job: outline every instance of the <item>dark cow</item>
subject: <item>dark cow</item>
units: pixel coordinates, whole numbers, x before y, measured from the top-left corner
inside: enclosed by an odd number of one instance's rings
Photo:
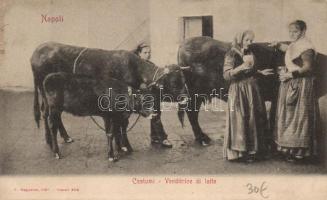
[[[56,72],[63,72],[81,74],[87,75],[97,80],[106,80],[109,78],[114,78],[123,81],[137,90],[143,84],[155,86],[153,92],[158,95],[158,85],[163,85],[164,93],[168,93],[175,97],[176,101],[178,95],[187,95],[183,74],[177,65],[173,65],[169,66],[170,71],[167,75],[164,68],[160,68],[140,58],[131,52],[122,50],[109,51],[105,50],[79,47],[52,42],[48,42],[39,46],[34,52],[31,58],[31,62],[34,79],[34,87],[35,91],[34,102],[34,113],[36,121],[39,127],[40,116],[41,116],[38,98],[38,92],[40,91],[42,98],[42,111],[46,105],[45,94],[42,83],[44,79],[48,74]],[[163,135],[164,131],[160,118],[160,101],[156,95],[156,109],[158,112],[158,116],[151,120],[151,134]],[[61,123],[59,123],[59,132],[64,134],[66,131]],[[46,137],[48,137],[50,131],[46,120],[45,119]],[[64,140],[68,142],[71,140]]]
[[[202,103],[204,103],[205,99],[194,94],[206,94],[210,100],[213,90],[216,90],[218,95],[217,97],[227,102],[228,84],[223,77],[223,69],[224,57],[226,53],[231,47],[230,43],[223,42],[207,37],[195,37],[187,40],[182,44],[180,46],[178,54],[178,64],[182,66],[190,66],[190,71],[184,71],[186,82],[190,93],[191,99],[189,103],[189,108],[187,114],[195,136],[197,141],[205,145],[209,143],[210,139],[202,130],[198,122],[198,113]],[[268,46],[268,43],[252,44],[251,48],[256,56],[256,67],[261,70],[268,68],[276,70],[277,66],[283,65],[283,54],[273,48]],[[261,88],[265,100],[273,101],[273,105],[274,105],[278,90],[278,81],[277,76],[270,76],[260,80],[260,86],[265,86]],[[182,122],[184,112],[179,112],[179,117]]]
[[[218,98],[227,101],[228,85],[223,76],[223,66],[225,53],[231,48],[231,43],[228,43],[216,40],[209,37],[195,37],[186,40],[184,43],[180,45],[178,53],[178,64],[181,66],[190,66],[190,70],[184,72],[187,85],[192,98],[189,102],[189,108],[187,114],[195,136],[198,141],[205,144],[211,140],[202,130],[198,122],[198,114],[201,103],[204,103],[204,99],[193,95],[198,93],[205,94],[210,98],[210,94],[215,88],[218,92]],[[277,72],[277,66],[284,66],[284,53],[270,46],[269,43],[253,43],[250,47],[256,57],[256,66],[259,70],[268,69],[272,69]],[[269,75],[271,76],[259,77],[259,86],[265,101],[271,101],[271,108],[269,114],[270,133],[271,133],[275,118],[275,114],[278,92],[279,83],[277,75]],[[317,55],[317,90],[319,98],[327,92],[326,82],[327,84],[327,56],[319,53]],[[179,117],[181,121],[183,120],[184,112],[179,112]],[[193,104],[197,101],[196,105]]]
[[[127,137],[126,132],[121,135],[120,128],[126,129],[123,124],[129,117],[132,111],[139,112],[142,116],[152,118],[154,107],[153,96],[148,96],[144,93],[135,94],[130,91],[128,85],[121,81],[113,79],[108,79],[99,81],[84,75],[71,74],[62,72],[57,73],[52,73],[46,76],[43,85],[47,103],[45,108],[48,112],[48,116],[44,116],[48,119],[51,136],[49,145],[51,146],[56,158],[60,159],[60,155],[57,140],[57,133],[59,126],[61,123],[61,115],[63,111],[70,113],[77,116],[98,116],[102,117],[105,123],[105,127],[108,140],[109,150],[108,156],[111,161],[118,159],[118,150],[125,149],[127,150],[130,146]],[[116,141],[116,150],[115,152],[112,143],[114,137]],[[113,129],[111,134],[109,128],[112,123]],[[66,139],[70,137],[67,134],[62,136]]]

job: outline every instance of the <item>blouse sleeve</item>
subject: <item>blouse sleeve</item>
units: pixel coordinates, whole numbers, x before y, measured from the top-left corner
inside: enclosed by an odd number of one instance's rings
[[[227,52],[225,56],[224,63],[223,71],[223,75],[225,80],[230,81],[233,79],[233,70],[235,63],[235,58],[231,52]]]
[[[314,61],[315,53],[313,49],[310,49],[303,52],[300,57],[301,57],[303,65],[300,70],[295,71],[292,73],[293,77],[301,77],[309,75],[311,75],[313,71]]]
[[[243,77],[243,76],[247,76],[255,71],[254,67],[252,67],[248,69],[243,69],[241,70],[237,68],[240,66],[234,66],[236,65],[235,58],[235,54],[232,53],[234,52],[229,52],[225,55],[224,66],[224,71],[223,75],[225,80],[230,81],[239,79]]]
[[[276,49],[283,52],[287,52],[286,51],[289,45],[284,43],[278,43]]]

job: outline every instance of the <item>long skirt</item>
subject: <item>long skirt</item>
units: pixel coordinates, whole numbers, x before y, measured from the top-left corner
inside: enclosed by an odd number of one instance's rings
[[[304,77],[302,78],[292,79],[286,82],[282,82],[280,86],[278,100],[276,115],[276,120],[274,132],[274,138],[277,145],[277,150],[281,151],[289,155],[302,157],[316,155],[317,151],[317,135],[319,124],[319,112],[318,99],[317,99],[314,87],[314,77]]]
[[[241,158],[251,154],[256,154],[264,152],[265,149],[264,134],[267,130],[267,118],[265,104],[259,90],[257,80],[253,77],[251,77],[231,84],[229,89],[228,102],[227,123],[224,141],[224,149],[223,153],[225,158],[232,160]]]

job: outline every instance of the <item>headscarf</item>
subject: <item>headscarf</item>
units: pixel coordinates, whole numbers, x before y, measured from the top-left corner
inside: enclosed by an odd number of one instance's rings
[[[240,52],[242,56],[243,53],[243,45],[242,47],[243,37],[244,39],[245,35],[250,34],[254,35],[254,32],[251,30],[246,30],[241,32],[240,32],[236,34],[233,40],[232,44],[232,48],[233,48],[238,51],[239,54]]]

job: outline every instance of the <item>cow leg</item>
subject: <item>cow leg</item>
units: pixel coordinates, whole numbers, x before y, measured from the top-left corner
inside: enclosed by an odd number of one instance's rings
[[[121,130],[120,124],[114,119],[111,121],[106,120],[105,125],[106,123],[106,131],[108,136],[109,154],[109,161],[118,161],[119,157],[119,152],[121,148],[121,144],[120,143],[121,141],[120,136],[121,138],[121,133],[120,128]],[[115,145],[113,145],[113,140],[115,140]]]
[[[121,124],[116,122],[117,121],[113,120],[113,131],[112,129],[113,136],[115,140],[114,157],[114,161],[118,161],[119,157],[119,153],[121,150],[122,145],[121,144],[121,140],[122,142],[121,137],[122,137],[121,132]]]
[[[113,130],[115,142],[115,147],[117,148],[115,148],[118,153],[122,151],[124,151],[123,148],[122,132],[122,128],[120,123],[118,126],[117,124],[117,128],[114,124]]]
[[[45,132],[45,138],[48,145],[50,145],[51,148],[52,146],[51,137],[50,130],[48,122],[48,118],[49,116],[48,111],[44,110],[43,109],[42,114],[44,120]]]
[[[49,112],[50,112],[49,115],[48,120],[51,136],[52,145],[52,150],[54,154],[56,159],[60,159],[60,155],[59,150],[57,139],[58,126],[58,122],[60,114],[61,113],[57,113],[59,112],[53,111],[50,107]]]
[[[42,93],[44,92],[41,92],[42,96],[42,100],[41,109],[43,120],[44,120],[45,134],[46,143],[52,148],[52,144],[50,130],[48,122],[49,113],[49,109],[45,98],[43,98],[43,94]]]
[[[113,120],[113,122],[111,126],[111,133],[113,133],[113,138],[115,141],[115,146],[117,151],[121,151],[122,149],[122,135],[120,122],[116,121],[118,120]]]
[[[127,135],[127,128],[129,123],[128,119],[124,119],[122,125],[122,150],[126,152],[133,152],[133,150],[129,142]]]
[[[115,141],[115,145],[119,152],[122,148],[122,136],[121,127],[117,124],[119,124],[121,123],[117,120],[115,120],[115,122],[114,120],[110,126],[110,132],[113,133],[113,138]],[[116,124],[116,129],[114,125],[114,124]]]
[[[190,104],[191,108],[191,110],[187,112],[188,117],[193,130],[196,141],[200,143],[203,146],[208,146],[211,140],[202,130],[199,124],[198,120],[199,110],[201,106],[202,102],[198,98],[197,101],[196,106],[194,100],[192,100]],[[193,108],[196,108],[194,111]]]
[[[59,130],[60,134],[60,136],[64,139],[65,143],[72,143],[73,141],[73,139],[68,135],[66,130],[63,124],[61,116],[59,116],[58,125]]]
[[[105,125],[105,129],[107,138],[108,146],[108,160],[110,161],[114,161],[114,157],[113,140],[113,134],[111,130],[112,125],[111,127],[110,119],[104,119]]]

